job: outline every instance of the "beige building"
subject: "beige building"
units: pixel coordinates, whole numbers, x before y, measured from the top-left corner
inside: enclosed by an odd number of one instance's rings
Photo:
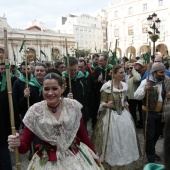
[[[24,39],[26,40],[25,45],[26,53],[28,54],[28,58],[31,62],[35,57],[39,60],[44,61],[50,61],[55,60],[64,54],[66,54],[66,47],[65,38],[67,38],[68,51],[72,46],[76,45],[75,44],[75,39],[73,35],[64,33],[61,33],[58,31],[49,30],[43,29],[43,24],[39,23],[35,21],[32,22],[32,26],[24,30],[18,29],[14,29],[9,26],[7,22],[7,19],[3,17],[0,17],[0,57],[3,58],[4,54],[4,28],[7,28],[8,36],[8,47],[10,60],[13,64],[14,62],[14,52],[16,56],[16,62],[18,63],[22,62],[25,51],[24,49],[20,52],[19,52],[21,45]],[[48,57],[45,57],[41,52],[40,54],[40,49],[44,54]],[[52,57],[51,53],[53,48],[53,56],[55,57]]]
[[[170,53],[170,28],[169,30],[170,22],[170,0],[112,0],[111,5],[107,8],[108,16],[108,45],[111,41],[112,45],[112,49],[114,49],[116,38],[118,41],[118,56],[130,56],[130,52],[134,57],[141,55],[149,50],[149,45],[151,46],[151,50],[153,55],[153,45],[154,43],[150,40],[149,36],[148,31],[153,31],[149,26],[147,20],[148,16],[156,13],[158,18],[161,20],[159,29],[160,33],[160,37],[155,43],[155,51],[158,51],[165,55],[167,49]]]
[[[102,22],[97,17],[93,17],[89,15],[85,14],[77,15],[70,15],[66,17],[61,17],[57,19],[57,29],[64,33],[73,34],[77,43],[75,44],[75,48],[91,50],[92,53],[98,51],[96,52],[102,51],[104,50],[103,41],[103,35]]]

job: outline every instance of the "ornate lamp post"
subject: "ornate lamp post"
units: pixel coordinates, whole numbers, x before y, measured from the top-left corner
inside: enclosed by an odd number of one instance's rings
[[[158,17],[157,19],[157,14],[153,13],[152,15],[149,15],[147,19],[149,27],[152,29],[152,33],[151,31],[148,31],[149,36],[150,35],[149,37],[153,43],[153,55],[155,58],[155,43],[159,37],[160,31],[158,30],[160,27],[160,23],[161,21]]]

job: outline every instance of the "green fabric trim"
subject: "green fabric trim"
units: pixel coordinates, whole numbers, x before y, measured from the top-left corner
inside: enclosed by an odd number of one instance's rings
[[[82,84],[83,95],[83,97],[85,93],[84,92],[84,86],[82,82],[80,81],[81,86]]]
[[[84,153],[80,146],[76,145],[76,146],[82,154],[89,164],[92,165],[92,163],[85,153],[85,151]]]
[[[93,70],[95,68],[92,62],[91,61],[90,65]]]
[[[6,78],[6,74],[2,74],[2,81],[0,85],[0,91],[4,91],[6,87],[6,81],[7,83]]]
[[[5,65],[5,69],[10,69],[9,65]]]
[[[83,73],[80,71],[78,71],[76,77],[72,78],[71,79],[71,80],[75,80],[75,81],[80,78],[85,77]],[[65,72],[62,72],[62,76],[63,75],[68,78],[68,74],[67,71],[63,71]]]
[[[107,69],[112,69],[113,65],[112,64],[108,64]]]
[[[157,164],[151,163],[149,164],[147,164],[144,169],[145,170],[165,170],[165,166]]]
[[[33,76],[30,80],[29,85],[31,85],[35,87],[38,87],[39,89],[39,97],[41,95],[42,89],[42,85],[40,85],[36,78]]]
[[[2,91],[6,89],[7,81],[6,77],[6,73],[3,73],[2,76],[2,82],[0,84],[0,91]],[[10,74],[10,78],[14,77],[12,76],[14,75]]]
[[[14,74],[14,76],[20,76],[21,74],[22,73],[18,70],[16,70]]]
[[[24,73],[21,73],[19,78],[22,82],[26,83],[26,77],[22,74]],[[34,76],[31,74],[30,77],[30,82],[32,80]],[[29,81],[29,80],[28,79],[28,81]]]
[[[89,75],[89,72],[87,71],[85,71],[84,75],[86,79]]]

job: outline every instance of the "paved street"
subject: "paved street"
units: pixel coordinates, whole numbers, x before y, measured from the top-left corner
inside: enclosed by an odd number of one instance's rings
[[[20,159],[22,170],[26,170],[29,163],[28,158],[28,152],[27,154],[21,155],[20,154]],[[161,158],[162,161],[163,159],[163,139],[159,139],[161,140],[158,140],[156,147],[156,151],[157,153]],[[142,132],[143,133],[142,129],[137,129],[138,136],[140,141],[141,150],[143,151],[143,136]],[[88,124],[88,130],[90,137],[92,133],[91,123],[90,121]],[[144,169],[142,167],[142,159],[143,161],[142,157],[139,162],[140,168],[139,170],[140,170]],[[12,164],[15,165],[14,153],[13,155],[13,153],[11,154],[12,158]],[[13,170],[16,170],[16,168],[17,167],[13,166]],[[163,164],[163,161],[157,163],[162,164]],[[145,162],[146,163],[147,163],[146,159]]]

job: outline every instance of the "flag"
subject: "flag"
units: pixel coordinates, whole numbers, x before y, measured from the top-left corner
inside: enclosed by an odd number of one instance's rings
[[[48,58],[45,53],[41,50],[40,49],[40,54],[43,54],[46,59]]]
[[[145,62],[145,64],[149,64],[150,62],[150,60],[151,52],[146,52],[143,56],[143,58]]]
[[[95,45],[95,50],[97,54],[97,47]]]
[[[12,48],[14,57],[14,61],[16,61],[16,57],[15,52],[13,48],[13,45]]]
[[[131,62],[132,54],[130,53],[129,61]]]
[[[114,52],[110,52],[113,54],[110,56],[109,63],[113,65],[113,66],[118,64],[118,61],[116,55],[116,51]]]
[[[27,40],[23,40],[22,44],[20,48],[19,52],[21,52],[23,48],[26,41]]]
[[[124,62],[127,62],[128,60],[129,59],[125,56],[122,58]]]
[[[51,59],[54,60],[55,60],[54,55],[54,48],[52,46],[51,53]]]

